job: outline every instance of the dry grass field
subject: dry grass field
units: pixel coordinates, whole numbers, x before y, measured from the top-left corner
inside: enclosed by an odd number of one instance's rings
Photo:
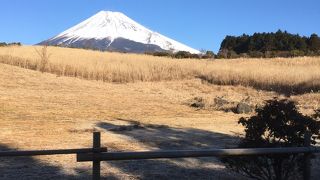
[[[296,102],[303,113],[310,114],[320,106],[319,79],[320,75],[320,58],[273,59],[267,60],[249,59],[208,61],[204,60],[177,60],[140,55],[111,53],[52,47],[48,47],[49,61],[45,74],[37,71],[39,62],[35,47],[20,47],[0,48],[0,138],[0,150],[25,149],[46,149],[91,147],[92,133],[96,129],[102,132],[102,146],[108,147],[111,151],[163,149],[194,149],[214,147],[233,147],[237,142],[237,136],[243,133],[243,128],[236,123],[240,117],[249,116],[251,114],[236,114],[231,111],[225,111],[214,108],[215,98],[221,97],[230,102],[239,102],[244,100],[253,105],[263,104],[263,101],[275,97],[285,97],[277,91],[265,91],[276,84],[281,89],[290,86],[302,89],[311,88],[314,92],[301,91],[291,94],[290,98]],[[114,179],[234,179],[240,177],[228,171],[214,158],[195,159],[158,160],[102,163],[102,174],[105,178]],[[44,156],[46,157],[0,159],[0,179],[36,179],[42,177],[49,179],[89,179],[91,163],[76,163],[75,156]],[[190,101],[197,97],[201,97],[205,103],[205,107],[201,108],[190,107]],[[314,169],[313,176],[315,177],[320,174]]]
[[[44,56],[49,59],[44,68],[39,53],[42,47],[26,46],[21,47],[17,46],[0,48],[0,62],[35,70],[42,70],[61,76],[65,76],[78,77],[91,80],[99,80],[107,82],[117,82],[121,83],[134,82],[177,80],[190,79],[197,77],[214,84],[223,85],[240,85],[265,90],[273,90],[287,95],[294,94],[299,94],[307,92],[318,92],[320,89],[320,62],[319,58],[314,58],[306,57],[290,59],[247,59],[225,60],[198,60],[194,59],[174,60],[170,58],[164,58],[145,55],[139,55],[102,52],[85,50],[54,47],[48,47]]]

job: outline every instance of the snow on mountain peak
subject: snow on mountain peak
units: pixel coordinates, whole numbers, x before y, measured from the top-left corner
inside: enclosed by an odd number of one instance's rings
[[[150,30],[146,28],[120,12],[105,11],[101,11],[86,20],[50,39],[47,41],[53,41],[57,44],[62,44],[66,45],[87,39],[94,39],[98,40],[107,39],[110,41],[108,45],[110,45],[114,40],[119,38],[128,40],[148,45],[154,45],[159,46],[162,50],[179,51],[188,51],[192,53],[200,53],[199,51],[189,47],[185,45],[158,33]]]

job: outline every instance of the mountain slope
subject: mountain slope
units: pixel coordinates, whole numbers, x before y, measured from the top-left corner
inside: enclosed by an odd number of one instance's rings
[[[158,51],[170,51],[174,52],[179,51],[188,51],[192,53],[200,53],[199,51],[194,49],[151,30],[148,29],[121,13],[120,12],[100,11],[100,12],[86,20],[67,30],[48,40],[44,41],[38,44],[43,44],[73,47],[93,49],[127,52],[134,52],[138,53]]]

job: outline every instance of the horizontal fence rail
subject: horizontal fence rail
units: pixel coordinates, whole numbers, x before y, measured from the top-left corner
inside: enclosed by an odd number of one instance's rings
[[[310,153],[319,153],[320,149],[315,147],[290,147],[286,148],[263,148],[241,149],[219,149],[197,150],[183,150],[161,151],[152,151],[130,152],[107,152],[95,153],[81,154],[77,154],[77,161],[80,162],[91,161],[95,161],[100,160],[100,161],[123,160],[129,160],[148,159],[171,158],[179,158],[198,157],[202,157],[225,156],[244,156],[261,155],[284,154]]]
[[[33,156],[46,155],[50,155],[69,154],[75,154],[88,153],[93,152],[93,148],[84,148],[80,149],[68,149],[50,150],[39,150],[21,151],[0,151],[0,157],[25,156]],[[99,151],[102,152],[106,152],[107,150],[107,148],[100,148]]]

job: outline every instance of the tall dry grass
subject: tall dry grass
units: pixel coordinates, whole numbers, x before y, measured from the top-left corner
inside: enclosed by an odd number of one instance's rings
[[[287,94],[308,92],[312,91],[317,92],[320,90],[320,57],[306,57],[286,59],[281,58],[269,59],[246,59],[224,60],[206,60],[186,59],[180,60],[168,58],[134,54],[127,54],[93,51],[87,50],[52,47],[47,47],[47,53],[51,55],[44,71],[62,76],[69,76],[92,80],[99,80],[107,82],[117,82],[122,83],[142,81],[150,81],[179,80],[197,77],[214,84],[227,85],[241,85],[254,87],[258,89],[271,90]],[[0,62],[30,69],[39,70],[41,65],[41,59],[37,53],[42,47],[30,46],[23,46],[21,47],[4,47],[0,48]]]

